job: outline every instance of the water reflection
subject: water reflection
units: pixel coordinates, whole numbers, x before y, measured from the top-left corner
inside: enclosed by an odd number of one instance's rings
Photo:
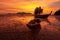
[[[9,20],[14,20],[22,22],[24,24],[26,24],[31,20],[35,18],[32,16],[27,16],[23,17],[22,15],[22,17],[14,16],[9,18],[11,19]],[[60,21],[54,16],[50,16],[48,19],[50,22],[54,24],[55,22],[55,24],[59,24]],[[50,24],[48,22],[44,21],[42,21],[41,24],[45,25]]]
[[[14,20],[22,22],[23,24],[27,24],[29,21],[33,19],[33,16],[28,16],[22,17],[24,16],[20,17],[16,16],[15,17],[11,17],[10,20]]]
[[[42,28],[42,29],[46,29],[50,31],[52,30],[52,31],[56,30],[54,31],[59,30],[60,30],[59,25],[60,27],[60,21],[58,20],[59,19],[54,16],[50,16],[49,18],[48,16],[48,20],[52,23],[51,24],[50,26],[49,23],[45,21],[43,21],[40,23]],[[21,22],[23,22],[21,23],[25,25],[31,20],[35,18],[32,16],[27,16],[23,17],[22,15],[22,17],[14,16],[9,18],[11,19],[9,20],[15,20]]]
[[[8,18],[6,17],[5,20],[4,17],[1,18],[2,19],[0,23],[0,26],[1,24],[4,24],[4,25],[2,25],[2,27],[4,26],[9,28],[5,28],[4,29],[0,27],[0,33],[1,31],[6,31],[7,30],[8,31],[8,30],[11,30],[12,31],[13,30],[13,31],[17,29],[17,30],[19,30],[19,32],[17,32],[15,31],[16,34],[13,33],[11,34],[12,36],[9,37],[9,38],[12,37],[13,35],[19,34],[16,36],[21,39],[20,37],[22,37],[23,36],[22,40],[24,38],[26,38],[27,40],[30,39],[28,37],[30,37],[31,34],[30,34],[29,29],[27,28],[27,26],[25,26],[31,20],[35,18],[33,16],[25,16],[24,18],[23,16],[19,17],[18,16],[10,16],[10,17],[8,17]],[[57,18],[55,16],[51,16],[48,19],[51,22],[51,25],[50,26],[48,22],[45,21],[43,21],[40,23],[41,24],[41,28],[42,28],[38,36],[38,38],[44,40],[45,38],[46,40],[48,39],[49,40],[49,39],[55,40],[55,37],[56,39],[60,39],[59,37],[60,37],[60,20],[58,20],[60,16]],[[9,33],[11,32],[9,32],[7,35],[10,35]],[[13,20],[12,22],[11,20]],[[28,31],[27,33],[26,31]],[[15,36],[14,36],[15,39]],[[10,19],[8,20],[8,19]],[[21,24],[21,23],[23,23]],[[3,18],[3,19],[2,18]],[[27,30],[28,29],[28,30]],[[4,34],[4,33],[3,34]],[[4,36],[5,37],[5,36]]]

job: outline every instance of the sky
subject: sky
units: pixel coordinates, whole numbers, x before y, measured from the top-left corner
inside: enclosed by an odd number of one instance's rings
[[[34,13],[34,9],[37,7],[41,6],[43,9],[44,10],[43,13],[50,13],[50,11],[56,12],[55,11],[59,9],[60,9],[60,0],[0,0],[0,13],[10,13],[23,12],[27,12]]]

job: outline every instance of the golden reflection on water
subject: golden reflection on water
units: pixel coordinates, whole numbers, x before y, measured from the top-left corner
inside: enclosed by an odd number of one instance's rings
[[[29,16],[21,17],[15,16],[17,17],[13,17],[9,19],[11,20],[15,20],[23,23],[24,24],[28,23],[29,21],[33,19],[33,16]]]
[[[27,24],[29,21],[34,19],[34,17],[32,16],[27,16],[23,17],[22,15],[22,17],[14,16],[15,17],[11,17],[10,20],[14,20],[24,23],[22,24]],[[57,20],[54,16],[50,16],[49,18],[48,16],[48,20],[52,23],[57,22],[55,23],[59,22],[58,19]],[[49,23],[45,21],[42,21],[41,24],[43,25],[47,25]]]
[[[60,30],[59,26],[60,26],[60,20],[59,22],[58,19],[55,18],[57,17],[51,16],[49,17],[48,18],[49,22],[52,22],[50,23],[55,25],[49,25],[49,23],[45,21],[43,21],[40,23],[43,30],[47,30],[53,32],[57,32],[58,30],[59,28]],[[22,15],[22,17],[14,16],[9,18],[11,19],[9,20],[13,20],[18,21],[25,25],[31,20],[35,19],[34,18],[33,16],[27,16],[23,17]],[[56,26],[57,24],[58,26]],[[58,24],[59,24],[59,25],[58,25]]]

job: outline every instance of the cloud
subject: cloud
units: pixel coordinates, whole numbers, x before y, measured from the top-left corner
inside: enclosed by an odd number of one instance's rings
[[[59,8],[60,8],[60,1],[56,1],[58,2],[53,2],[50,6],[50,7]]]
[[[60,7],[59,5],[60,3],[56,1],[60,1],[58,0],[0,0],[0,10],[7,10],[14,11],[12,10],[19,12],[16,10],[22,11],[26,11],[26,13],[28,9],[29,11],[28,12],[35,10],[33,9],[36,8],[37,6],[41,6],[42,8],[46,8],[50,6],[52,7]],[[52,4],[51,5],[51,3],[52,3]],[[56,5],[57,5],[58,6],[56,6]]]

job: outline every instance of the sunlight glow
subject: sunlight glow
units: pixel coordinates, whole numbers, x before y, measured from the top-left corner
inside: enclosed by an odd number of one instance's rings
[[[54,6],[57,3],[59,5],[59,2],[60,2],[59,0],[50,0],[48,1],[48,0],[7,0],[7,1],[3,0],[0,1],[0,13],[6,13],[6,12],[8,13],[8,12],[13,12],[13,13],[16,13],[16,12],[30,12],[30,13],[33,13],[34,12],[34,10],[36,7],[41,6],[45,10],[44,12],[46,11],[48,13],[47,11],[53,10],[51,8],[54,8],[55,9],[56,8],[57,9],[57,8],[59,9],[60,7],[59,6]],[[56,7],[54,8],[54,7]],[[55,11],[55,10],[54,11]]]

